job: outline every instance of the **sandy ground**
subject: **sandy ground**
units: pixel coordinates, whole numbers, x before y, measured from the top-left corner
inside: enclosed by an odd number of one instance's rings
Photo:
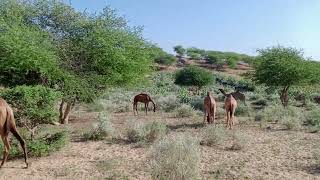
[[[236,128],[247,137],[248,146],[244,149],[239,151],[232,151],[227,149],[230,147],[229,141],[220,146],[216,147],[201,146],[201,162],[200,166],[202,179],[301,179],[320,179],[320,170],[316,165],[313,155],[313,150],[316,143],[319,142],[320,137],[318,133],[309,133],[301,131],[289,131],[278,129],[266,130],[260,129],[256,123],[238,125]],[[149,147],[139,147],[134,144],[128,144],[123,141],[111,142],[106,141],[90,142],[79,142],[74,134],[72,141],[62,150],[47,157],[30,159],[31,165],[30,169],[23,169],[23,160],[19,159],[15,160],[9,160],[5,166],[0,171],[0,179],[8,180],[19,179],[152,179],[148,168],[148,158]],[[120,134],[125,131],[125,125],[127,120],[145,121],[160,120],[167,123],[171,133],[180,133],[189,132],[196,135],[200,134],[203,128],[201,124],[202,117],[194,119],[179,119],[170,117],[170,114],[160,113],[151,113],[147,116],[141,115],[137,118],[133,117],[132,113],[120,113],[114,115],[114,124]],[[86,127],[91,124],[95,116],[91,114],[83,116],[78,114],[71,122],[70,127],[76,132],[80,129]],[[89,120],[85,121],[84,118],[90,116]]]

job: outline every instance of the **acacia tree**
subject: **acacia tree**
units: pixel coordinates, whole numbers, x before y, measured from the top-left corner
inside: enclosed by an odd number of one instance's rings
[[[11,72],[2,74],[1,80],[10,80],[13,75],[21,84],[36,85],[45,80],[42,84],[59,90],[62,94],[62,101],[60,107],[60,114],[59,118],[61,123],[68,123],[69,114],[73,106],[78,102],[89,102],[96,98],[107,86],[113,86],[134,84],[144,77],[150,71],[152,62],[149,50],[151,45],[143,39],[141,31],[142,29],[138,27],[129,27],[125,19],[117,15],[115,11],[108,7],[105,8],[102,13],[90,15],[76,11],[62,1],[37,0],[31,1],[3,0],[1,3],[1,14],[0,23],[3,21],[8,24],[12,23],[11,17],[19,23],[16,28],[19,33],[17,37],[18,43],[14,44],[14,39],[16,31],[12,31],[12,39],[1,49],[5,52],[0,59],[5,61],[0,66],[2,72]],[[30,83],[26,83],[30,78],[26,77],[21,80],[21,75],[27,74],[31,72],[35,80]],[[6,26],[0,28],[1,30],[10,33],[11,24],[8,29]],[[29,33],[29,28],[32,33],[27,36],[23,36],[24,32]],[[14,46],[14,50],[6,51]],[[11,83],[12,87],[19,83]],[[7,38],[7,35],[0,37]]]
[[[288,48],[280,46],[270,48],[258,50],[259,56],[257,57],[258,63],[255,68],[254,75],[254,80],[260,84],[264,84],[270,87],[275,87],[280,88],[280,100],[285,108],[288,104],[288,92],[290,87],[295,86],[300,86],[306,84],[312,83],[316,80],[316,76],[315,72],[312,67],[310,61],[306,61],[303,57],[302,51],[294,48]]]
[[[179,45],[175,46],[173,48],[177,55],[181,57],[183,57],[186,52],[186,49],[183,48],[183,46]]]

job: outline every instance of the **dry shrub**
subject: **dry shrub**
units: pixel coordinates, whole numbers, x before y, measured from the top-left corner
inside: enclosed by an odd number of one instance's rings
[[[175,108],[174,117],[179,118],[193,117],[194,116],[197,114],[195,110],[189,105],[185,104],[183,104],[183,105],[179,107],[176,110]]]
[[[150,123],[144,124],[146,123],[141,123],[134,121],[135,122],[132,121],[128,123],[128,127],[126,132],[126,136],[129,142],[134,143],[140,142],[151,143],[159,139],[165,135],[168,131],[166,125],[163,123],[159,121],[154,121]]]
[[[205,128],[202,134],[202,139],[200,143],[202,145],[213,146],[222,144],[227,138],[228,137],[228,133],[224,127],[222,126],[224,125],[217,125],[215,126],[209,126]]]
[[[151,161],[150,159],[151,172],[153,179],[166,180],[193,180],[199,178],[200,170],[200,153],[199,144],[197,140],[188,134],[183,134],[176,136],[167,136],[160,141],[151,148]]]

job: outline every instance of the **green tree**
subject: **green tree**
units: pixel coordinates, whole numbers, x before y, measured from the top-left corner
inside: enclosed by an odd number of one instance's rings
[[[194,66],[189,66],[185,68],[176,72],[175,77],[175,84],[176,84],[184,86],[195,86],[199,88],[200,88],[207,85],[212,82],[213,82],[213,74],[206,70],[202,68]]]
[[[104,8],[101,13],[92,14],[82,13],[78,12],[62,1],[36,0],[32,1],[2,0],[0,8],[0,28],[1,30],[0,39],[5,41],[0,46],[0,48],[4,53],[0,55],[2,72],[7,72],[1,77],[2,83],[6,83],[12,86],[19,84],[35,85],[39,83],[56,88],[62,92],[62,102],[60,106],[60,118],[61,123],[67,123],[70,111],[76,102],[89,102],[96,98],[107,86],[112,86],[133,85],[141,81],[151,69],[152,65],[152,55],[149,51],[152,45],[144,40],[142,36],[142,29],[139,27],[129,27],[126,20],[109,7]],[[26,78],[19,79],[21,75],[27,74]],[[5,82],[5,80],[16,81],[14,82]],[[28,77],[30,72],[33,78]]]
[[[280,95],[280,100],[285,108],[288,104],[288,92],[290,87],[294,86],[298,86],[311,83],[315,81],[316,79],[315,69],[311,66],[311,62],[307,61],[303,58],[302,51],[294,48],[288,48],[280,46],[270,48],[258,50],[259,54],[257,58],[259,62],[255,68],[254,79],[257,83],[264,84],[270,87],[277,87],[281,88]],[[316,72],[320,71],[318,69]]]
[[[177,55],[180,55],[178,56],[183,57],[186,52],[186,50],[180,45],[176,45],[178,46],[174,46],[173,48]]]

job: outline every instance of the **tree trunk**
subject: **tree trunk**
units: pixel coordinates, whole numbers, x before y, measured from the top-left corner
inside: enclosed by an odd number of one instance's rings
[[[288,92],[289,86],[285,86],[281,92],[280,96],[281,102],[284,107],[287,107],[288,105],[288,100],[289,102],[288,96]]]
[[[62,125],[63,122],[64,112],[63,113],[64,105],[65,101],[63,100],[62,99],[59,109],[59,121]]]
[[[72,103],[70,103],[68,102],[66,106],[66,109],[65,109],[63,118],[61,122],[61,124],[68,124],[69,119],[69,115],[72,109]]]

